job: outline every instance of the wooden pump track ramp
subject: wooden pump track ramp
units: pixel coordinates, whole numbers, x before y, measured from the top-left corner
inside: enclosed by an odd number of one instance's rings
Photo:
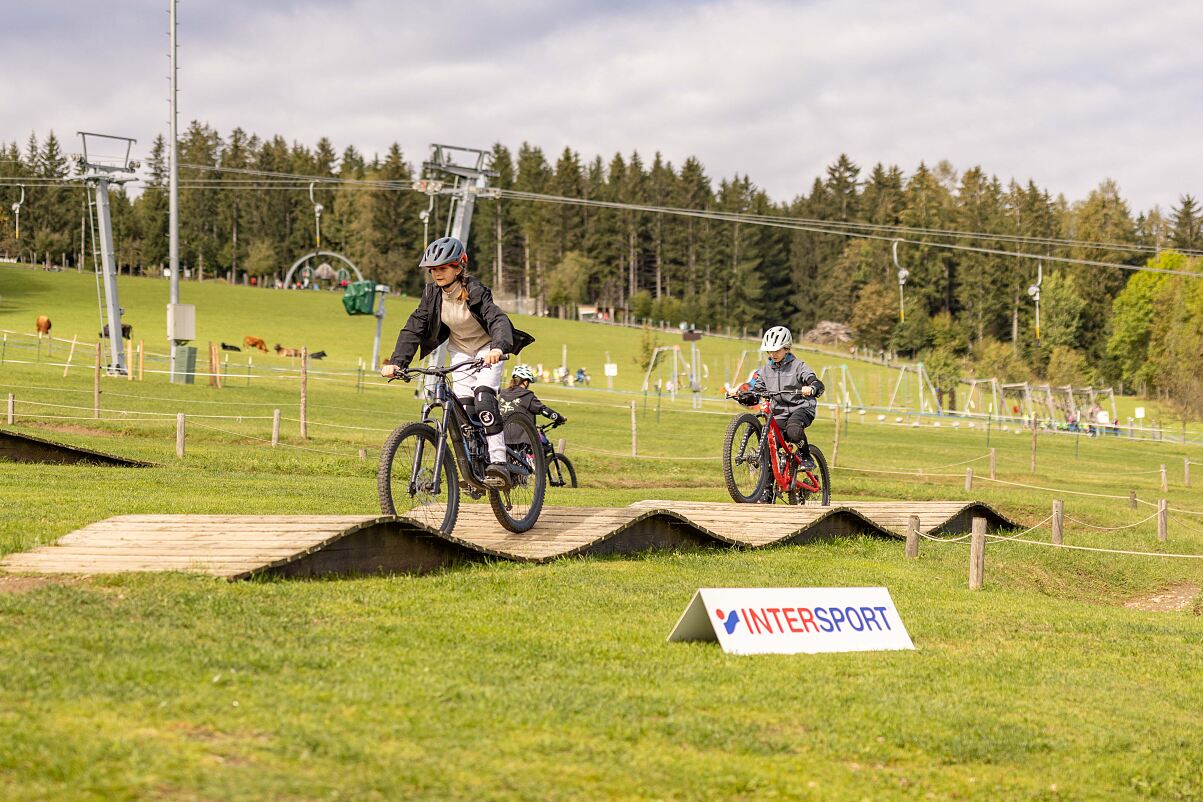
[[[0,461],[7,461],[27,463],[73,464],[82,463],[108,466],[129,467],[150,467],[151,463],[108,454],[83,447],[75,446],[5,429],[0,429]]]
[[[81,528],[52,544],[0,559],[0,568],[11,572],[81,574],[157,571],[198,572],[237,580],[259,575],[298,577],[348,574],[421,573],[465,562],[491,559],[541,563],[565,556],[631,554],[653,550],[692,548],[758,548],[772,545],[805,543],[819,538],[862,533],[878,536],[903,537],[909,516],[918,514],[922,531],[931,534],[962,534],[969,531],[973,516],[985,517],[989,530],[1018,528],[1015,523],[982,502],[849,502],[828,507],[661,501],[645,501],[623,508],[545,507],[536,527],[520,536],[501,529],[488,505],[462,505],[454,533],[450,537],[405,517],[337,516],[129,515],[110,518]]]

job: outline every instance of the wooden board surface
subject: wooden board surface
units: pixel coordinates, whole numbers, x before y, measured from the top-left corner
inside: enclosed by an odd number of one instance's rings
[[[652,548],[713,547],[755,547],[858,532],[888,536],[904,534],[909,515],[919,515],[922,531],[952,533],[949,526],[967,529],[970,515],[986,515],[993,529],[1015,524],[980,502],[853,502],[819,506],[753,505],[652,500],[621,508],[546,507],[534,529],[519,535],[501,529],[488,505],[462,505],[453,534],[447,537],[416,520],[380,516],[308,515],[245,516],[235,515],[125,515],[99,521],[60,538],[56,543],[0,559],[0,568],[13,572],[87,574],[139,571],[189,571],[236,579],[274,571],[293,574],[363,573],[422,570],[464,559],[502,559],[541,562],[569,555],[595,553],[632,553]]]

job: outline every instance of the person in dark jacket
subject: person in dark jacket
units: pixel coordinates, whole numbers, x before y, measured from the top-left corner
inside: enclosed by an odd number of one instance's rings
[[[490,463],[486,470],[486,483],[495,487],[507,487],[510,479],[505,460],[505,444],[498,398],[501,379],[501,358],[507,354],[517,354],[534,340],[530,335],[514,328],[505,313],[494,303],[490,289],[467,273],[467,255],[463,243],[454,237],[444,237],[429,244],[418,266],[429,269],[432,280],[426,287],[417,307],[399,332],[393,353],[380,369],[384,378],[402,377],[416,354],[422,359],[440,345],[447,342],[451,364],[477,359],[483,362],[482,368],[463,368],[451,374],[451,389],[466,407],[473,408],[484,426],[487,437]]]
[[[537,416],[546,417],[558,426],[567,423],[567,418],[544,404],[529,387],[535,376],[534,370],[529,365],[520,364],[514,368],[509,385],[500,393],[500,404],[503,417],[517,412],[527,415],[533,423]],[[547,447],[546,436],[540,433],[545,448]]]
[[[777,326],[765,332],[760,350],[766,353],[768,360],[756,373],[748,392],[741,393],[737,400],[745,404],[756,403],[756,392],[779,394],[770,396],[771,414],[777,421],[788,441],[799,444],[805,441],[805,430],[815,419],[818,399],[826,389],[812,369],[791,353],[792,336],[788,328]],[[815,467],[808,450],[803,455],[803,466],[809,470]]]

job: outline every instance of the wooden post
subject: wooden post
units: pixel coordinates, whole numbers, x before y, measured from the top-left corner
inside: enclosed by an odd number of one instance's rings
[[[251,375],[253,368],[253,356],[249,355],[248,354],[247,367],[246,386],[250,387],[251,381]]]
[[[565,449],[566,439],[561,437],[557,442],[556,453],[563,454]]]
[[[1158,503],[1157,522],[1158,540],[1163,542],[1167,540],[1168,534],[1168,501],[1165,499],[1160,499]]]
[[[307,347],[303,345],[301,357],[300,411],[300,435],[303,440],[307,439],[307,366],[308,360]]]
[[[831,467],[835,468],[838,464],[838,456],[840,436],[840,409],[837,403],[833,409],[835,428],[831,462]]]
[[[920,519],[918,515],[910,515],[908,519],[906,538],[905,556],[908,558],[918,558],[919,546]]]
[[[1033,475],[1036,473],[1037,457],[1037,443],[1038,429],[1035,418],[1032,418],[1032,425],[1031,451],[1030,466],[1030,471]]]
[[[965,486],[965,492],[972,492],[973,476],[973,472],[972,467],[966,467]]]
[[[138,346],[138,381],[144,381],[144,340],[140,340]]]
[[[969,590],[979,590],[984,582],[985,545],[986,523],[985,518],[975,516],[972,520],[969,579]]]
[[[209,384],[212,388],[217,386],[216,371],[216,363],[214,347],[214,344],[211,340],[208,344],[209,356]]]
[[[271,441],[272,448],[277,447],[279,439],[281,416],[279,408],[273,410],[272,434]]]
[[[1161,490],[1163,493],[1168,491],[1168,486],[1167,473],[1165,463],[1160,466],[1160,474]]]
[[[358,448],[358,454],[360,461],[366,461],[366,448]]]
[[[177,413],[176,442],[176,454],[177,458],[183,458],[185,455],[185,413]]]
[[[1056,545],[1061,545],[1063,541],[1064,509],[1064,504],[1062,500],[1054,500],[1052,511],[1052,543]]]
[[[990,479],[993,480],[996,478],[996,448],[991,446],[990,451],[989,461]]]
[[[97,342],[95,350],[94,381],[94,419],[100,419],[100,374],[102,347],[101,343]]]
[[[0,365],[4,365],[7,343],[7,333],[4,333],[1,341],[0,339]]]
[[[1185,457],[1184,460],[1184,486],[1188,488],[1190,487],[1190,465],[1191,463],[1189,457]]]
[[[630,403],[631,415],[631,457],[637,457],[637,432],[636,409],[636,403],[633,399]]]
[[[126,357],[127,381],[134,381],[133,356],[133,345],[132,340],[126,341]]]
[[[73,337],[66,362],[64,366],[63,377],[66,378],[71,364],[78,338],[77,334]]]
[[[1129,497],[1129,502],[1130,508],[1135,509],[1138,507],[1137,494],[1135,490],[1130,490]]]
[[[7,417],[6,415],[7,424],[11,425],[15,423],[15,398],[13,393],[9,393],[7,397]]]

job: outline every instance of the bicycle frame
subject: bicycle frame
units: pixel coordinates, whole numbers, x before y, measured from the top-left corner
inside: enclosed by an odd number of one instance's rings
[[[780,452],[787,454],[787,464],[802,465],[799,450],[786,441],[783,433],[775,418],[764,414],[767,419],[766,428],[767,433],[761,444],[761,456],[771,455],[770,463],[776,485],[783,492],[788,491],[790,482],[788,472],[784,470],[778,457]],[[820,483],[811,470],[803,469],[795,480],[796,488],[808,492],[820,492],[821,488]]]
[[[465,446],[466,438],[474,436],[476,428],[462,403],[450,390],[447,375],[439,375],[437,379],[432,398],[424,403],[422,413],[422,422],[432,426],[436,432],[437,446],[434,469],[434,494],[439,494],[444,461],[447,457],[448,441],[451,445],[458,469],[459,481],[468,486],[473,494],[484,494],[489,489],[479,480]],[[421,451],[415,451],[413,464],[411,468],[411,477],[418,475],[421,456]],[[431,412],[439,408],[443,409],[442,419],[431,417]],[[449,417],[453,425],[448,426]]]

